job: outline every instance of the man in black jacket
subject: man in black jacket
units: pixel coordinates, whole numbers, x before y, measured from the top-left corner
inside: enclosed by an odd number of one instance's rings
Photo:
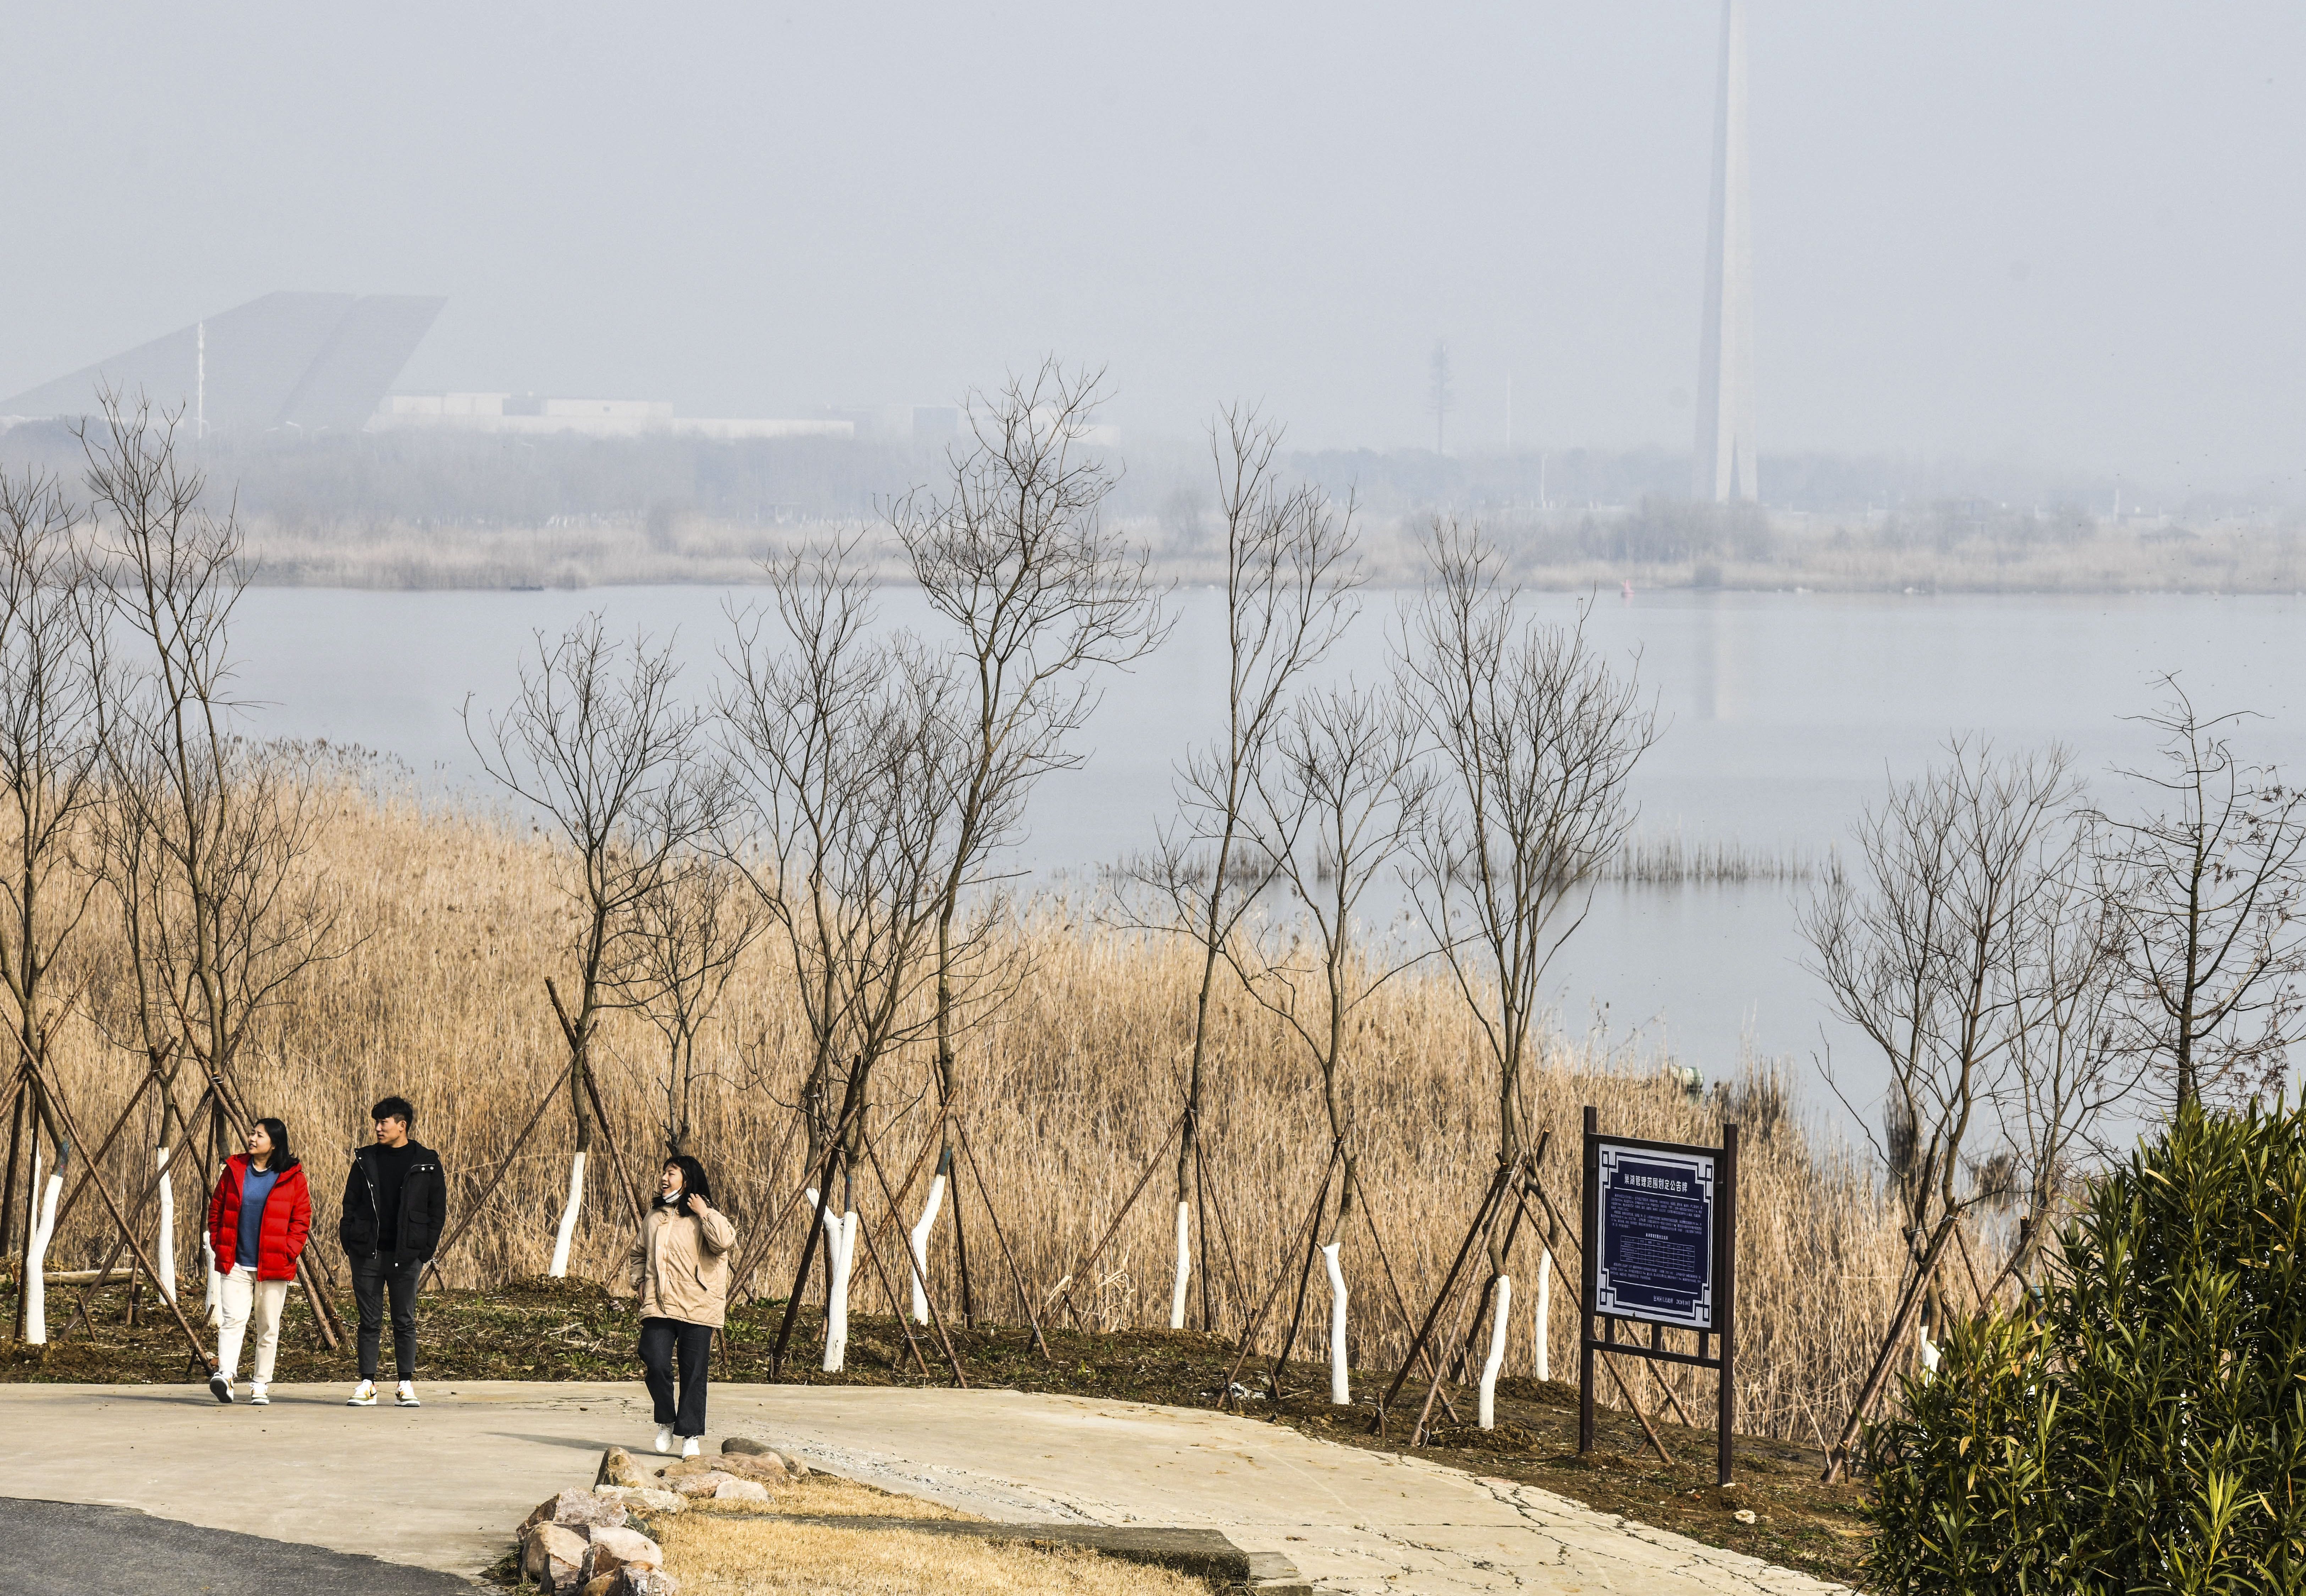
[[[438,1156],[409,1139],[414,1109],[397,1095],[378,1102],[372,1111],[376,1139],[355,1153],[340,1207],[339,1238],[351,1267],[360,1319],[358,1336],[361,1378],[349,1405],[375,1405],[383,1310],[389,1294],[398,1382],[395,1405],[412,1408],[420,1405],[413,1383],[415,1362],[414,1307],[421,1281],[440,1242],[445,1216],[446,1183]]]

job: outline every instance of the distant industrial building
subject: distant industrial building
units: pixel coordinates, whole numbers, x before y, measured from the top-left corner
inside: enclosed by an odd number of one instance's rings
[[[831,408],[810,419],[683,417],[660,401],[550,397],[507,392],[392,393],[390,388],[446,302],[439,297],[281,292],[271,294],[0,402],[0,423],[93,416],[107,391],[180,414],[191,432],[420,431],[622,438],[666,435],[724,440],[821,438],[938,447],[958,436],[962,414],[953,406],[866,405]]]
[[[275,292],[0,402],[0,419],[58,419],[97,414],[102,391],[144,397],[158,408],[182,411],[184,424],[193,430],[352,431],[363,429],[446,302],[440,297]]]
[[[851,419],[695,418],[675,416],[668,403],[643,400],[552,397],[500,392],[450,392],[436,394],[395,394],[385,397],[368,424],[371,431],[440,431],[525,434],[565,434],[609,438],[670,435],[730,440],[815,437],[849,440],[858,434]]]

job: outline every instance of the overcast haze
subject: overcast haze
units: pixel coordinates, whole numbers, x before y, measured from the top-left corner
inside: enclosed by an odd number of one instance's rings
[[[1426,353],[1447,337],[1458,371],[1453,449],[1500,445],[1510,376],[1517,444],[1688,447],[1720,9],[1701,0],[1636,5],[679,7],[515,6],[335,9],[11,6],[1,107],[9,334],[0,344],[0,394],[27,387],[277,287],[446,294],[448,305],[398,385],[663,398],[688,414],[795,414],[853,402],[942,402],[1047,350],[1109,365],[1125,427],[1182,433],[1234,394],[1265,398],[1306,446],[1428,442]],[[2298,485],[2306,405],[2305,10],[2292,4],[1949,4],[1902,8],[1752,0],[1750,26],[1759,407],[1762,447],[2027,459],[2183,486]]]

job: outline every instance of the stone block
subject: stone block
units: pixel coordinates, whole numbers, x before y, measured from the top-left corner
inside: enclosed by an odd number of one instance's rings
[[[771,1485],[785,1484],[790,1478],[781,1457],[772,1451],[764,1455],[742,1454],[725,1454],[717,1461],[720,1472],[760,1481]]]
[[[611,1447],[605,1449],[594,1485],[643,1486],[650,1483],[649,1477],[634,1461],[627,1449],[620,1447]]]
[[[602,1528],[594,1530],[584,1568],[590,1576],[615,1573],[628,1566],[662,1568],[664,1558],[660,1544],[637,1531],[628,1528]]]
[[[580,1572],[590,1544],[584,1532],[546,1521],[531,1527],[523,1541],[522,1568],[525,1575],[541,1588],[559,1596],[577,1592],[581,1586]]]
[[[594,1494],[612,1499],[626,1506],[629,1512],[645,1515],[672,1514],[686,1510],[686,1498],[670,1490],[651,1487],[597,1487]]]
[[[766,1502],[772,1499],[766,1487],[756,1481],[725,1476],[712,1493],[713,1499]]]

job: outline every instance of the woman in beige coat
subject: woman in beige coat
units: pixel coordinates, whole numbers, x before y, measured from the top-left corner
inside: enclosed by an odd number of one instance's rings
[[[678,1441],[681,1456],[697,1456],[705,1427],[707,1370],[714,1331],[724,1324],[730,1252],[737,1236],[731,1221],[712,1207],[709,1178],[694,1156],[676,1155],[664,1163],[660,1193],[646,1215],[628,1259],[640,1319],[639,1349],[657,1423],[656,1451],[670,1455]]]

